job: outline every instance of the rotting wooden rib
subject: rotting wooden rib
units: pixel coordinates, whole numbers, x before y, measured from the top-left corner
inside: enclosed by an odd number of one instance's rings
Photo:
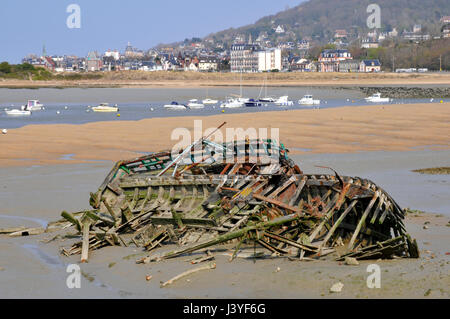
[[[377,190],[369,204],[366,208],[356,228],[355,232],[354,232],[350,241],[348,245],[348,251],[352,250],[356,239],[362,227],[363,226],[368,215],[379,196],[379,192]]]

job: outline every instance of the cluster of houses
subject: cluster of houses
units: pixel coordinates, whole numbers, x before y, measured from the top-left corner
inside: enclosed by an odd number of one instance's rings
[[[290,70],[300,72],[366,72],[381,72],[381,62],[377,59],[366,59],[360,60],[354,59],[349,51],[345,49],[329,49],[321,52],[317,61],[313,61],[308,59],[295,57],[290,59]]]
[[[24,58],[22,62],[46,68],[56,72],[69,72],[86,71],[90,72],[130,70],[151,71],[165,71],[169,70],[176,71],[213,72],[225,71],[250,73],[255,72],[285,71],[304,72],[381,72],[381,63],[377,60],[354,60],[347,49],[325,50],[320,53],[317,61],[309,60],[293,54],[283,55],[281,48],[263,48],[257,44],[237,43],[231,46],[228,54],[219,55],[215,54],[198,54],[191,52],[176,52],[169,50],[159,51],[153,49],[146,52],[130,51],[128,45],[125,53],[108,50],[102,55],[92,50],[86,57],[66,56],[40,56],[30,55]]]
[[[41,56],[33,55],[26,56],[21,63],[28,63],[38,67],[44,67],[52,71],[59,72],[71,72],[86,71],[90,72],[130,70],[153,71],[173,70],[178,71],[197,71],[212,72],[226,70],[229,63],[229,56],[225,54],[221,55],[203,51],[196,49],[192,50],[186,49],[185,51],[176,53],[173,49],[169,48],[158,50],[152,49],[145,52],[137,49],[128,44],[123,54],[117,50],[109,50],[101,54],[95,51],[89,52],[86,57],[68,56],[47,56],[44,51]]]
[[[317,44],[310,36],[299,40],[291,40],[296,38],[292,30],[288,26],[276,25],[273,21],[273,28],[267,32],[262,30],[253,41],[252,35],[238,34],[231,35],[228,42],[211,37],[203,39],[188,39],[174,47],[161,47],[147,51],[136,49],[129,42],[122,53],[117,50],[108,50],[102,54],[95,51],[89,52],[86,57],[80,57],[68,55],[60,56],[48,56],[44,49],[42,55],[30,55],[24,58],[22,62],[42,67],[58,72],[140,70],[145,71],[188,71],[211,72],[258,72],[281,71],[308,72],[381,72],[380,60],[354,60],[348,49],[349,43],[355,40],[359,41],[360,47],[365,49],[378,48],[385,39],[392,38],[402,40],[418,42],[431,39],[430,34],[424,32],[422,26],[418,24],[414,25],[411,30],[405,30],[398,32],[395,27],[391,31],[385,32],[374,29],[362,36],[355,27],[335,30],[330,43],[337,49],[323,50],[316,59],[311,60],[306,58],[310,56],[311,43]],[[445,16],[440,19],[441,35],[437,38],[450,38],[450,16]],[[276,34],[276,43],[272,42]]]

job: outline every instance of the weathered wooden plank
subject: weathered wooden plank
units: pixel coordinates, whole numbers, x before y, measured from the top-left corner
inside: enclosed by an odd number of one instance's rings
[[[301,180],[296,190],[289,203],[290,206],[294,206],[295,204],[295,203],[300,196],[303,189],[306,183],[307,179],[307,178],[305,175]]]
[[[188,225],[192,226],[199,225],[204,225],[213,227],[218,225],[214,219],[206,218],[196,218],[184,217],[180,217],[180,221],[181,221],[183,225]],[[157,225],[161,225],[170,224],[177,225],[177,221],[172,217],[158,216],[152,216],[149,218],[153,224]]]
[[[358,202],[355,200],[353,200],[350,204],[340,216],[337,221],[333,224],[332,228],[329,230],[320,247],[321,248],[325,245],[331,237],[335,231],[339,226],[341,223],[356,204]]]

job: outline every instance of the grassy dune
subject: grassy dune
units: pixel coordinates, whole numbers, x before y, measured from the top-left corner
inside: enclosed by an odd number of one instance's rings
[[[155,72],[135,71],[121,71],[116,72],[73,74],[60,74],[47,81],[40,81],[9,79],[0,79],[0,87],[104,87],[181,87],[216,86],[235,86],[240,84],[240,74],[234,73],[210,73],[162,71]],[[292,72],[286,73],[273,72],[269,73],[262,73],[242,74],[242,86],[260,86],[267,77],[267,86],[332,86],[353,85],[357,86],[372,85],[422,85],[426,84],[437,85],[448,85],[450,81],[450,74],[445,73],[415,74],[379,73],[375,74],[365,73],[306,73]]]

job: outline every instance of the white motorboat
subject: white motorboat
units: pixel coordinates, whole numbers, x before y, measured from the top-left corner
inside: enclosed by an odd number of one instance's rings
[[[194,109],[199,109],[204,108],[204,104],[200,103],[199,102],[197,99],[191,99],[187,105],[189,108]]]
[[[383,98],[381,97],[381,93],[378,92],[376,93],[369,97],[368,97],[364,99],[368,102],[381,103],[385,102],[389,102],[393,99],[387,98]]]
[[[289,100],[289,97],[287,96],[282,96],[275,100],[275,105],[282,106],[290,106],[294,105],[294,102]]]
[[[210,99],[211,98],[207,98],[205,99],[201,102],[205,105],[210,105],[217,104],[219,101],[218,100]]]
[[[28,100],[26,105],[22,106],[27,110],[31,111],[42,110],[44,106],[44,105],[39,102],[39,100]]]
[[[27,109],[31,111],[39,110],[43,109],[44,105],[39,102],[39,100],[28,100],[27,103]]]
[[[25,106],[21,106],[21,109],[13,109],[11,110],[5,109],[5,113],[10,116],[28,116],[32,114],[31,110],[28,107],[28,105],[23,105]]]
[[[99,106],[93,107],[92,108],[93,111],[96,112],[115,112],[119,111],[119,109],[116,105],[112,107],[111,105],[110,107],[108,103],[101,103]]]
[[[28,116],[32,114],[33,113],[29,110],[23,110],[14,109],[10,110],[7,110],[5,111],[7,115],[12,116]]]
[[[166,109],[177,110],[186,110],[188,107],[186,105],[180,104],[179,103],[174,101],[175,102],[171,102],[171,104],[168,104],[164,105],[165,110]]]
[[[223,103],[219,106],[222,108],[236,108],[243,107],[245,104],[245,102],[240,99],[235,99],[229,98],[231,99],[228,99]]]
[[[301,105],[318,105],[320,104],[320,100],[314,100],[312,95],[305,95],[305,96],[297,102]]]

